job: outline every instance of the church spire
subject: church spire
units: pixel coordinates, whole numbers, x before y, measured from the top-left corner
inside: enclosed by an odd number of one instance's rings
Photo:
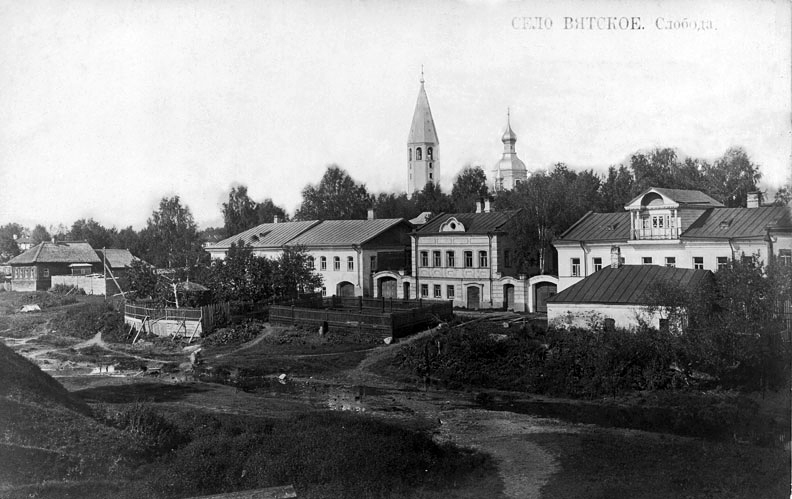
[[[439,141],[425,88],[423,65],[421,71],[420,86],[408,139],[408,174],[407,191],[408,195],[423,189],[428,182],[439,183],[439,176],[438,151]]]

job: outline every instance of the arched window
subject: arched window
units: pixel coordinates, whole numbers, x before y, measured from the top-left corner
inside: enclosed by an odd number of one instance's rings
[[[411,161],[412,161],[412,149],[410,148],[408,148],[408,160]]]
[[[428,160],[432,160],[433,158],[433,149],[432,147],[428,147],[427,150],[427,158]]]
[[[308,268],[312,270],[315,268],[315,264],[314,257],[310,256],[309,256],[307,260]]]
[[[419,146],[417,149],[416,147],[416,160],[421,160],[422,158],[422,150]]]

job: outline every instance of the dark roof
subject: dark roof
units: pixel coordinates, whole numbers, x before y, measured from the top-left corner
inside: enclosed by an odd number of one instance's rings
[[[629,239],[630,229],[630,212],[603,213],[598,213],[590,212],[582,218],[560,236],[558,239],[572,241],[598,241],[625,240]]]
[[[607,267],[591,275],[548,299],[551,303],[634,304],[641,305],[646,304],[645,294],[650,285],[658,280],[662,280],[678,284],[683,288],[692,289],[699,285],[705,279],[709,279],[712,274],[709,270],[674,268],[654,265],[625,265],[618,268]]]
[[[628,205],[633,203],[648,193],[654,191],[671,199],[681,205],[702,205],[714,207],[723,207],[723,204],[702,192],[697,190],[670,189],[666,188],[650,188],[640,194],[631,200]]]
[[[21,265],[39,263],[101,263],[101,261],[92,247],[86,242],[42,242],[11,259],[8,263],[10,265]]]
[[[319,223],[319,221],[300,221],[296,222],[268,223],[262,224],[250,229],[212,244],[206,244],[205,249],[228,249],[233,244],[243,242],[255,248],[279,248],[291,240]]]
[[[465,233],[472,234],[484,234],[501,230],[506,223],[520,211],[518,210],[508,210],[506,211],[498,211],[486,213],[441,213],[427,222],[424,226],[417,230],[418,235],[422,235],[435,233],[439,233],[441,225],[451,218],[454,218],[465,226]]]
[[[117,249],[107,248],[103,250],[95,250],[100,259],[104,261],[105,257],[107,263],[110,268],[123,268],[130,267],[135,258],[128,249]]]
[[[346,246],[362,244],[398,225],[403,224],[409,228],[413,227],[408,222],[401,218],[393,219],[351,220],[325,220],[299,236],[289,241],[287,245],[294,246],[298,245],[305,246]]]
[[[700,217],[682,234],[680,238],[729,238],[760,237],[765,235],[768,227],[783,230],[792,230],[792,210],[788,207],[759,207],[755,208],[720,208],[708,210]]]

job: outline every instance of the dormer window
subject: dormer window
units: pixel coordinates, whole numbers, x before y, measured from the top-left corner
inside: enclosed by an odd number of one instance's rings
[[[731,225],[732,221],[730,218],[729,220],[725,220],[720,222],[720,226],[719,224],[720,229],[728,229]]]
[[[453,217],[451,217],[440,226],[440,232],[465,232],[465,228],[463,224]]]

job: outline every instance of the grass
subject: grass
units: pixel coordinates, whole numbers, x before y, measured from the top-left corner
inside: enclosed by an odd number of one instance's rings
[[[789,454],[783,450],[718,443],[695,439],[662,438],[646,438],[645,434],[639,435],[627,433],[620,436],[610,432],[593,431],[585,434],[534,434],[530,439],[555,454],[560,462],[561,472],[553,475],[541,491],[543,499],[569,499],[574,498],[601,499],[622,497],[636,499],[667,499],[674,498],[695,499],[716,498],[721,499],[788,498],[790,481]]]

